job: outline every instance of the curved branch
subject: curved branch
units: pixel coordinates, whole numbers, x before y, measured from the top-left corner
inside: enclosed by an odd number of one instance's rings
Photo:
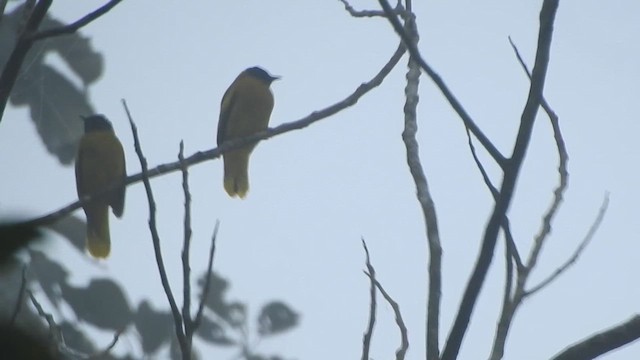
[[[321,110],[312,113],[304,118],[277,126],[250,136],[227,142],[220,146],[209,150],[197,152],[183,160],[184,166],[189,167],[207,161],[219,158],[223,153],[240,148],[259,141],[269,139],[284,133],[305,128],[321,120],[329,117],[348,107],[355,105],[360,98],[380,84],[397,64],[405,52],[405,46],[401,43],[389,60],[373,78],[357,87],[352,93],[342,100]],[[66,216],[102,193],[101,192],[74,202],[58,210],[43,216],[26,221],[21,224],[27,225],[44,225],[53,223]],[[149,179],[173,172],[180,171],[182,165],[179,160],[174,162],[159,165],[147,171],[147,175]],[[142,172],[127,177],[124,181],[124,185],[126,186],[142,181],[143,177]],[[113,188],[123,185],[114,183]],[[107,192],[112,188],[107,188],[103,192]]]
[[[612,351],[630,343],[640,338],[640,315],[636,315],[629,320],[614,327],[591,336],[574,345],[571,346],[552,358],[552,360],[589,360],[594,359],[608,352]]]

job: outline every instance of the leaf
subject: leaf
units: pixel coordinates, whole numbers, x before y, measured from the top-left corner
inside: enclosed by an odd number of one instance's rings
[[[115,331],[122,331],[128,326],[132,319],[132,313],[122,290],[114,281],[106,278],[92,280],[86,288],[76,288],[65,283],[61,285],[62,293],[63,297],[72,308],[78,317],[100,328]]]
[[[223,327],[211,319],[206,316],[203,316],[200,326],[196,330],[196,335],[202,339],[208,342],[218,345],[222,346],[226,346],[235,345],[236,341],[232,339],[227,336]]]
[[[86,226],[86,221],[77,216],[73,215],[69,215],[64,217],[60,220],[48,226],[49,228],[65,238],[79,251],[84,255],[85,248]]]
[[[288,330],[297,325],[298,321],[299,315],[295,312],[287,305],[280,301],[272,301],[263,307],[258,318],[258,333],[261,335],[274,335]]]
[[[36,42],[26,57],[10,97],[11,104],[16,106],[27,105],[30,110],[31,117],[46,148],[52,154],[63,164],[70,164],[75,157],[78,142],[83,132],[82,124],[78,116],[96,113],[90,103],[86,90],[87,85],[96,81],[103,74],[104,63],[103,56],[92,48],[89,39],[78,33]],[[22,21],[22,6],[18,6],[13,12],[4,15],[0,24],[0,64],[4,65],[14,47],[17,30]],[[47,55],[56,52],[78,78],[83,82],[84,89],[79,89],[63,74],[45,62]],[[48,16],[42,22],[47,27],[55,27],[63,24],[59,21]]]
[[[173,333],[173,320],[171,314],[167,311],[158,311],[152,308],[150,304],[145,299],[139,304],[137,312],[134,316],[134,323],[137,330],[141,337],[143,350],[145,354],[151,354],[158,350],[164,343],[169,341]]]
[[[65,268],[56,262],[51,260],[40,251],[31,250],[29,253],[31,258],[29,272],[35,274],[42,289],[50,302],[57,308],[60,301],[60,295],[57,289],[67,282],[68,274]]]
[[[12,258],[15,253],[26,246],[30,243],[41,238],[42,236],[42,231],[34,225],[25,225],[21,223],[11,222],[6,222],[4,223],[0,223],[0,265],[5,263]]]

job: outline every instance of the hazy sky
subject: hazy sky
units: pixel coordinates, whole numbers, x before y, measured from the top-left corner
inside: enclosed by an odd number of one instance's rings
[[[194,237],[192,267],[197,274],[205,268],[209,240],[216,218],[222,221],[214,269],[231,280],[230,299],[248,300],[254,314],[265,301],[282,298],[302,315],[297,329],[260,343],[262,352],[307,360],[360,358],[362,334],[367,321],[369,298],[360,237],[366,238],[379,279],[400,306],[411,337],[408,360],[424,357],[427,249],[423,220],[405,158],[402,133],[406,56],[383,84],[348,109],[311,127],[261,143],[253,154],[250,167],[251,189],[246,200],[229,199],[223,189],[221,161],[203,163],[191,169]],[[341,99],[380,70],[400,42],[385,19],[352,19],[339,1],[191,1],[123,0],[112,12],[81,30],[105,58],[105,73],[89,90],[94,107],[111,119],[127,153],[128,173],[139,172],[132,137],[119,99],[126,98],[138,127],[150,166],[176,160],[180,139],[185,141],[186,154],[214,147],[220,98],[239,72],[256,64],[283,78],[272,86],[275,98],[272,126],[296,120]],[[569,256],[587,232],[607,191],[611,199],[607,216],[589,248],[570,272],[521,307],[507,342],[506,359],[545,359],[587,335],[625,320],[639,311],[640,235],[640,152],[637,104],[640,94],[640,4],[637,0],[562,1],[557,15],[545,96],[559,116],[569,152],[569,190],[532,281],[543,279]],[[506,37],[511,36],[530,65],[534,61],[540,1],[416,1],[421,51],[481,127],[505,154],[510,153],[529,84],[514,56]],[[444,253],[443,264],[442,341],[448,333],[477,252],[493,202],[471,157],[462,123],[427,77],[422,76],[418,113],[421,156],[437,209]],[[8,108],[0,127],[0,151],[4,171],[0,191],[2,211],[17,209],[36,215],[54,211],[76,198],[73,166],[63,167],[45,151],[25,108]],[[147,225],[148,209],[142,184],[128,187],[124,220],[111,220],[112,253],[108,261],[97,265],[74,251],[60,238],[49,245],[51,256],[63,256],[76,284],[84,284],[93,276],[109,276],[126,285],[132,304],[148,298],[156,307],[169,307],[160,284]],[[557,183],[557,158],[548,119],[540,112],[509,215],[517,245],[525,255]],[[183,201],[179,173],[153,180],[165,258],[175,292],[180,293]],[[482,359],[489,355],[502,294],[504,263],[501,241],[459,358]],[[400,341],[391,308],[380,304],[371,358],[391,359]],[[73,22],[105,1],[57,2],[50,8],[54,17]],[[632,345],[604,359],[639,359],[640,345]],[[377,1],[353,1],[356,9],[378,9]],[[230,351],[216,348],[211,356],[230,357]],[[121,342],[118,349],[130,349],[135,337]],[[495,183],[501,181],[496,167],[488,165]]]

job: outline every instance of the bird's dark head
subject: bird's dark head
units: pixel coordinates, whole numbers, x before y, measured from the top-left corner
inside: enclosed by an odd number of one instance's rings
[[[87,116],[80,116],[84,123],[85,134],[86,133],[94,131],[112,131],[113,128],[109,120],[103,115],[99,114]]]
[[[263,69],[259,67],[252,67],[245,70],[245,73],[262,81],[268,85],[272,83],[274,81],[280,79],[280,76],[273,76],[269,74]]]

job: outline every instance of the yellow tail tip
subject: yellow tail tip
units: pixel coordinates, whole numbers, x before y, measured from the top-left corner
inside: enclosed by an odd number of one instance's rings
[[[248,179],[241,177],[233,177],[225,176],[224,181],[224,188],[228,195],[233,198],[237,196],[241,199],[245,198],[248,192],[249,188]]]
[[[89,253],[92,257],[100,259],[104,259],[108,257],[110,253],[110,239],[103,239],[93,233],[89,233],[87,236],[87,249]]]

